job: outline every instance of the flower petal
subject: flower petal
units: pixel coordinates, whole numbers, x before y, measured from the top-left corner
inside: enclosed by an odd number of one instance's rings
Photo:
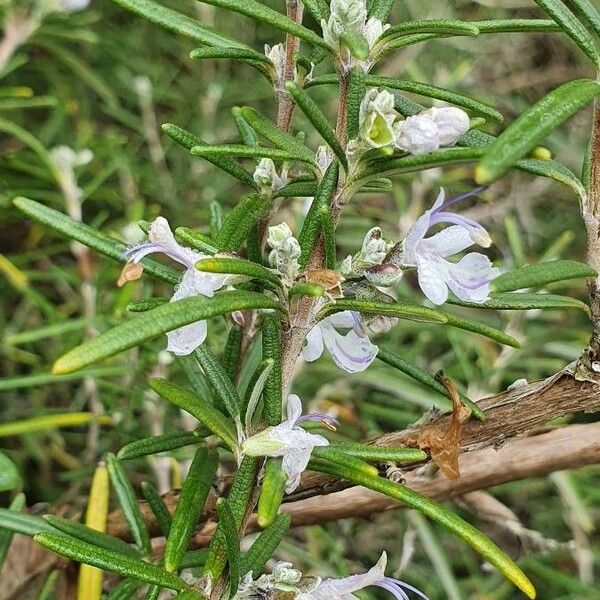
[[[376,585],[385,579],[385,569],[387,562],[387,554],[383,552],[377,564],[365,573],[338,579],[325,579],[317,589],[319,600],[327,598],[328,600],[340,598],[344,598],[349,594],[361,590],[366,587]]]
[[[407,235],[404,242],[404,263],[412,265],[416,265],[416,257],[418,253],[420,244],[423,240],[427,232],[431,225],[432,218],[434,218],[434,214],[443,204],[445,200],[445,191],[442,187],[432,208],[419,217]]]
[[[298,395],[294,394],[289,394],[287,402],[287,422],[290,427],[293,427],[296,422],[300,417],[302,413],[302,404],[301,400]]]
[[[306,337],[305,344],[302,349],[302,355],[305,361],[310,362],[317,360],[322,355],[324,347],[323,342],[323,338],[320,324],[316,324],[310,331]]]
[[[323,335],[323,341],[336,365],[346,371],[351,373],[364,371],[376,357],[378,351],[378,347],[372,343],[367,336],[359,336],[353,329],[344,335],[337,332],[331,324],[322,322],[321,327]]]
[[[425,295],[433,304],[440,305],[445,303],[448,297],[448,289],[445,280],[446,276],[441,259],[437,259],[433,254],[426,256],[417,256],[417,266],[419,286]]]
[[[168,344],[167,345],[167,351],[172,352],[177,355],[184,356],[190,354],[205,341],[207,333],[207,321],[198,321],[198,322],[183,326],[167,333]]]
[[[447,275],[446,282],[455,295],[462,300],[479,303],[483,302],[489,297],[490,282],[501,273],[498,268],[493,267],[491,262],[487,256],[479,253],[470,253],[465,256],[457,263],[452,263],[446,262]]]
[[[473,240],[468,230],[458,225],[454,225],[446,228],[432,236],[423,240],[421,245],[422,249],[428,252],[434,253],[442,257],[447,257],[462,251],[473,245]]]

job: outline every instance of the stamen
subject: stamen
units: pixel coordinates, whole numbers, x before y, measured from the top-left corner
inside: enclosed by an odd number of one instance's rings
[[[458,195],[444,202],[439,208],[436,212],[444,210],[446,208],[464,200],[474,196],[486,190],[490,186],[479,186],[467,192]]]

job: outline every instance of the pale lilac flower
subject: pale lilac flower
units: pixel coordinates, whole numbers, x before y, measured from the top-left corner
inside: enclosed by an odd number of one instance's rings
[[[171,302],[198,295],[212,297],[216,291],[225,285],[229,277],[224,275],[201,272],[195,269],[195,263],[208,255],[180,245],[175,239],[167,220],[163,217],[159,217],[151,224],[148,236],[148,241],[132,247],[125,252],[125,256],[129,261],[128,265],[137,265],[145,256],[155,253],[162,253],[186,268],[180,283],[176,286]],[[167,333],[168,342],[167,350],[177,355],[187,355],[204,342],[207,334],[207,321],[198,321]]]
[[[445,194],[442,188],[432,208],[424,213],[415,223],[404,241],[403,265],[417,267],[419,285],[427,298],[435,305],[443,304],[448,298],[449,289],[461,300],[470,302],[483,303],[489,297],[490,283],[499,273],[499,269],[493,267],[488,257],[482,254],[473,252],[466,255],[455,263],[445,259],[475,244],[487,248],[492,244],[488,231],[471,219],[445,211],[448,206],[480,190],[459,196],[445,203]],[[426,239],[427,232],[434,224],[448,223],[452,225]]]
[[[303,592],[296,596],[296,600],[350,600],[358,598],[353,593],[372,586],[379,587],[387,591],[397,600],[410,600],[409,591],[423,600],[429,600],[424,594],[412,586],[399,580],[385,576],[385,570],[387,563],[387,554],[383,552],[377,564],[366,573],[337,579],[330,578],[322,580],[320,584],[311,591]]]
[[[306,421],[317,421],[322,422],[333,428],[338,423],[335,419],[323,413],[312,413],[302,416],[302,406],[300,398],[294,394],[288,396],[287,409],[287,419],[278,425],[269,427],[245,440],[242,445],[242,454],[253,456],[283,457],[282,467],[287,476],[286,493],[291,493],[299,486],[301,474],[307,466],[314,447],[329,446],[329,441],[321,435],[311,433],[300,427],[299,423]]]
[[[335,364],[342,369],[351,373],[364,371],[376,357],[379,348],[369,340],[361,314],[355,311],[342,311],[329,316],[315,324],[309,333],[302,351],[303,358],[308,362],[316,361],[322,354],[325,347],[328,350]],[[346,334],[339,333],[336,329],[350,329]]]

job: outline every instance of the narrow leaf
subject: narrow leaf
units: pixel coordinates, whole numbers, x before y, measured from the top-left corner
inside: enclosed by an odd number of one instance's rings
[[[233,381],[219,360],[206,345],[201,345],[194,351],[194,355],[198,361],[208,380],[215,393],[218,408],[224,408],[235,421],[239,427],[241,400],[237,390]]]
[[[444,323],[448,321],[448,315],[440,311],[422,306],[399,302],[388,303],[356,299],[346,299],[342,298],[324,306],[317,316],[318,320],[336,312],[347,310],[353,310],[368,315],[384,315],[418,321]]]
[[[136,543],[143,554],[148,557],[151,556],[151,549],[150,538],[132,485],[129,479],[125,473],[120,463],[114,455],[109,453],[107,456],[108,473],[113,487],[119,501],[124,517],[128,524],[129,528]]]
[[[284,495],[287,476],[282,469],[282,459],[268,458],[265,467],[265,472],[258,501],[257,514],[257,522],[260,527],[264,528],[272,524],[276,518]]]
[[[587,26],[594,31],[596,35],[600,37],[600,12],[596,4],[596,6],[589,0],[569,0],[570,4],[574,7],[575,11]]]
[[[203,436],[201,431],[195,432],[177,432],[139,439],[122,447],[117,454],[118,460],[125,460],[147,456],[165,452],[169,452],[186,446],[198,444]]]
[[[262,338],[263,360],[272,362],[272,367],[266,379],[265,383],[263,396],[264,400],[264,416],[266,424],[270,426],[278,425],[281,421],[283,400],[282,395],[282,374],[281,351],[282,342],[281,337],[281,320],[278,314],[268,314],[263,318],[262,333]]]
[[[301,248],[301,255],[299,259],[299,263],[302,268],[306,266],[316,244],[323,226],[322,211],[324,209],[329,211],[335,193],[337,188],[339,169],[339,164],[335,161],[330,164],[321,181],[304,222],[303,226],[298,237]]]
[[[342,165],[347,169],[347,161],[345,152],[337,138],[334,130],[328,120],[314,100],[312,100],[304,90],[294,82],[286,82],[286,88],[290,93],[307,118],[312,124],[335,154]]]
[[[203,156],[206,160],[246,184],[254,188],[256,185],[251,174],[234,160],[226,156]],[[204,146],[211,147],[190,132],[170,123],[162,124],[162,129],[169,137],[189,151],[195,148]]]
[[[278,12],[254,0],[243,0],[243,2],[236,0],[200,0],[204,3],[240,13],[253,19],[260,22],[269,24],[277,29],[293,35],[311,44],[319,47],[328,48],[324,40],[315,33]]]
[[[354,66],[350,72],[347,95],[346,122],[346,133],[348,139],[354,139],[358,137],[359,133],[359,125],[360,107],[366,92],[366,77],[362,66]],[[337,83],[339,79],[335,76],[333,82]],[[314,85],[315,79],[310,82]]]
[[[342,477],[353,483],[384,494],[397,500],[429,517],[469,544],[472,548],[493,565],[507,578],[530,598],[534,599],[536,595],[535,589],[529,580],[519,567],[501,550],[488,538],[474,527],[441,505],[424,497],[404,486],[379,477],[371,477],[361,472],[345,468],[337,467],[332,468],[323,463],[308,467]]]
[[[0,530],[6,530],[30,537],[42,532],[56,532],[56,530],[43,519],[39,517],[22,513],[18,510],[0,508]]]
[[[52,515],[46,515],[44,518],[55,530],[65,534],[96,546],[124,554],[139,558],[140,554],[136,548],[118,538],[112,537],[100,531],[93,529],[89,526],[78,522]]]
[[[287,514],[279,514],[269,526],[260,533],[250,548],[242,558],[241,563],[241,573],[247,573],[251,571],[257,574],[261,572],[268,560],[272,558],[276,550],[288,531],[291,523],[291,517]]]
[[[497,329],[479,321],[475,321],[470,319],[466,319],[449,313],[445,313],[447,320],[447,324],[453,327],[482,335],[498,342],[499,343],[517,348],[521,347],[519,341],[507,334]]]
[[[250,48],[225,48],[214,47],[210,48],[198,48],[192,51],[189,56],[194,60],[217,59],[253,60],[263,63],[272,67],[271,61],[263,54],[261,54]]]
[[[189,38],[201,44],[218,47],[235,47],[248,49],[249,47],[233,39],[217,33],[210,29],[203,26],[193,18],[170,9],[152,0],[113,0],[124,8],[166,29]]]
[[[407,361],[395,352],[381,346],[377,354],[377,358],[400,371],[441,395],[447,398],[449,395],[447,389],[433,376],[430,373]],[[461,394],[461,399],[465,405],[471,409],[473,415],[480,420],[485,420],[485,413],[472,400]],[[448,402],[444,401],[444,409],[448,410],[452,405]]]
[[[252,194],[239,201],[235,207],[227,216],[216,238],[216,244],[220,250],[227,252],[233,252],[238,250],[247,240],[252,229],[265,212],[269,205],[269,200],[257,194]]]
[[[280,309],[279,304],[263,295],[254,292],[236,291],[226,291],[215,294],[212,298],[201,296],[190,297],[163,305],[144,313],[139,317],[127,321],[72,350],[57,360],[53,368],[55,374],[70,373],[135,346],[143,342],[188,324],[238,310],[245,310],[262,308],[269,309]]]
[[[427,20],[406,21],[388,28],[379,39],[378,42],[388,39],[394,38],[400,35],[405,35],[419,33],[430,33],[454,35],[469,36],[477,36],[479,32],[477,25],[459,20],[442,19],[434,20],[425,19]]]
[[[509,168],[530,151],[554,129],[600,94],[600,83],[592,80],[581,79],[569,82],[552,91],[536,104],[524,113],[507,129],[496,140],[487,150],[476,170],[476,178],[479,183],[489,183],[501,177]]]
[[[149,482],[142,482],[141,486],[143,495],[157,522],[161,531],[165,537],[168,537],[172,521],[172,517],[164,501],[156,489]]]
[[[195,268],[203,272],[241,275],[255,279],[259,279],[270,282],[278,288],[282,285],[280,277],[273,271],[266,268],[259,264],[240,258],[217,257],[211,258],[204,258],[195,263]]]
[[[240,579],[240,553],[237,527],[232,510],[227,500],[221,498],[217,503],[217,511],[219,520],[219,524],[224,534],[227,559],[229,566],[229,597],[233,598],[237,591]]]
[[[173,517],[164,553],[164,566],[167,571],[174,572],[178,570],[192,534],[201,515],[218,466],[218,456],[216,451],[201,447],[196,451],[181,492]]]
[[[0,572],[8,553],[13,537],[13,530],[5,529],[0,526]],[[25,495],[22,493],[18,493],[14,498],[8,507],[7,512],[12,512],[19,513],[25,506]]]
[[[349,30],[342,33],[339,38],[340,43],[348,49],[353,58],[360,60],[366,60],[369,56],[369,43],[362,33],[356,30]]]
[[[279,148],[290,152],[295,155],[301,156],[304,162],[314,164],[315,157],[313,152],[293,135],[281,131],[274,122],[269,119],[253,108],[245,106],[240,109],[242,115],[247,122],[256,132]]]
[[[0,451],[0,492],[8,491],[16,488],[21,484],[22,480],[18,470],[16,466],[13,462],[4,452]]]
[[[244,423],[247,432],[252,428],[252,422],[259,404],[260,399],[263,393],[266,382],[274,366],[274,359],[268,359],[262,361],[259,367],[251,378],[247,387],[246,397],[244,403],[245,419]]]
[[[237,448],[237,439],[236,432],[231,423],[223,414],[207,402],[197,397],[191,392],[167,381],[163,379],[151,379],[149,383],[151,388],[167,400],[179,408],[193,415],[224,442],[234,452]]]
[[[562,0],[534,0],[561,28],[595,64],[596,68],[600,68],[600,52],[593,38],[570,9],[566,7]]]
[[[368,462],[381,462],[390,461],[404,463],[422,462],[428,458],[427,453],[422,450],[416,448],[392,447],[361,443],[340,441],[330,442],[329,447],[333,449]]]
[[[500,310],[522,310],[539,309],[543,310],[562,309],[575,309],[588,311],[587,305],[582,301],[569,297],[551,294],[521,293],[495,293],[490,296],[486,302],[480,304],[460,301],[456,299],[449,300],[450,303],[472,308]]]
[[[102,233],[83,223],[74,220],[66,215],[35,201],[24,198],[16,198],[13,202],[14,206],[21,212],[66,238],[76,241],[108,257],[121,262],[127,262],[124,254],[128,246],[122,242]],[[144,258],[141,263],[145,271],[169,283],[174,284],[178,283],[180,279],[180,273],[174,269],[149,258]]]
[[[103,570],[112,572],[124,577],[129,577],[178,591],[185,589],[185,584],[175,574],[169,573],[160,567],[133,557],[104,549],[62,534],[56,533],[45,532],[35,535],[34,540],[43,547],[55,553],[77,562],[88,564]]]
[[[291,161],[304,162],[312,166],[315,164],[313,157],[308,158],[302,155],[295,154],[291,151],[284,150],[276,148],[272,148],[257,146],[249,146],[237,144],[224,144],[222,145],[210,145],[196,146],[192,148],[191,153],[194,156],[211,158],[232,157],[257,158],[255,159],[268,158],[275,161]]]
[[[492,281],[491,287],[494,292],[508,292],[523,289],[541,287],[553,282],[568,280],[578,278],[588,278],[595,277],[597,274],[594,269],[583,263],[571,260],[557,260],[555,261],[544,262],[534,265],[528,265],[512,271],[504,273]]]

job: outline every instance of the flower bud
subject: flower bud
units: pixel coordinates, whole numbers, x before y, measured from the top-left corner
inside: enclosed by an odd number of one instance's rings
[[[273,249],[277,249],[281,248],[288,239],[293,237],[293,233],[289,226],[285,221],[279,224],[274,226],[270,226],[268,229],[267,244]]]
[[[259,187],[269,189],[274,189],[276,184],[280,184],[280,179],[276,171],[275,166],[272,160],[267,158],[263,158],[259,162],[253,174],[253,178],[255,182]]]
[[[375,227],[368,231],[364,238],[362,246],[362,260],[370,264],[377,265],[381,264],[387,254],[388,244],[383,238],[381,229],[379,227]]]
[[[438,129],[438,137],[440,146],[453,146],[461,136],[469,130],[470,126],[470,120],[466,112],[456,107],[434,107],[424,112],[430,114]]]
[[[440,147],[438,127],[430,116],[421,114],[409,117],[395,125],[395,143],[396,147],[411,154],[416,155],[425,154],[436,150]]]

